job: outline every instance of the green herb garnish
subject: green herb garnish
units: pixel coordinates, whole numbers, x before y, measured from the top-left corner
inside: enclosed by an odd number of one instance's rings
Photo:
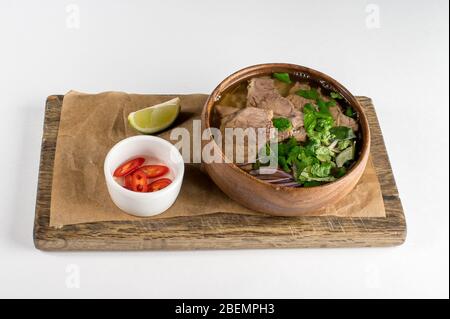
[[[325,182],[314,181],[310,181],[308,182],[304,182],[303,185],[305,187],[310,187],[319,186],[323,184]]]
[[[337,148],[340,152],[341,151],[345,149],[352,144],[352,141],[348,139],[344,140],[342,140],[337,143]]]
[[[333,175],[337,178],[339,178],[345,175],[347,171],[348,170],[344,167],[338,167],[340,168],[335,168],[334,173],[333,171]]]
[[[288,73],[273,73],[273,77],[282,82],[290,84],[292,82]]]
[[[327,104],[323,101],[319,99],[318,102],[318,110],[311,104],[306,104],[304,108],[304,126],[308,136],[310,140],[314,141],[316,143],[322,143],[325,145],[329,145],[331,136],[330,131],[334,124],[334,120],[328,108]]]
[[[277,118],[272,118],[273,126],[276,128],[281,132],[291,129],[292,129],[292,125],[291,121],[287,118],[281,117]]]
[[[325,146],[320,146],[316,149],[315,153],[316,157],[322,162],[330,162],[335,154],[334,153],[334,152],[327,147]]]
[[[313,88],[309,90],[300,90],[296,92],[296,94],[303,97],[307,99],[313,100],[317,100],[319,97],[319,92],[315,89]]]
[[[345,115],[353,118],[355,117],[356,113],[351,107],[348,107],[345,112]]]
[[[347,148],[340,153],[336,156],[336,166],[339,167],[343,167],[345,163],[349,161],[354,159],[355,152],[355,148],[354,145],[351,145],[351,146]]]
[[[336,92],[331,92],[330,95],[331,98],[336,99],[343,99],[342,95]]]
[[[338,126],[330,129],[330,133],[334,135],[336,139],[340,140],[344,140],[351,139],[355,138],[356,136],[351,128],[344,126]]]

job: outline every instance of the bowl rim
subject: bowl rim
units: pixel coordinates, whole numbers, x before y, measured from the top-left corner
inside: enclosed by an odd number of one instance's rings
[[[287,63],[264,63],[246,67],[235,72],[228,76],[218,84],[208,97],[202,110],[201,119],[203,127],[207,132],[208,141],[212,141],[220,153],[222,161],[221,165],[227,165],[242,176],[263,186],[271,188],[275,190],[281,190],[289,192],[314,192],[318,190],[333,189],[341,184],[346,183],[354,177],[356,171],[361,165],[366,166],[370,151],[371,138],[369,126],[367,117],[361,105],[351,92],[340,83],[331,77],[324,73],[311,68],[299,65]],[[339,93],[345,97],[349,103],[358,113],[358,119],[361,126],[362,144],[360,155],[357,161],[345,175],[329,183],[311,187],[287,187],[268,183],[255,177],[241,169],[234,163],[225,162],[225,156],[220,147],[216,144],[211,132],[211,116],[214,105],[223,92],[230,87],[236,84],[256,76],[261,76],[268,75],[275,72],[302,73],[312,76],[317,80],[323,80],[334,88]],[[210,165],[218,164],[220,163],[205,163],[206,167]]]
[[[176,191],[177,184],[182,182],[184,175],[184,161],[182,156],[176,147],[166,140],[157,136],[143,135],[136,135],[121,140],[112,146],[105,157],[104,164],[104,173],[107,184],[110,185],[127,196],[134,197],[138,199],[163,196],[172,191]],[[127,189],[119,184],[113,177],[109,170],[111,154],[124,144],[134,143],[139,140],[148,140],[157,141],[166,146],[171,151],[176,152],[179,163],[176,163],[178,171],[170,184],[164,188],[154,192],[137,192]]]

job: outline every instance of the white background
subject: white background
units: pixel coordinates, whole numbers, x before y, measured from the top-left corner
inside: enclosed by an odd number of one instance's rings
[[[349,1],[174,1],[0,1],[0,174],[0,297],[295,297],[449,297],[449,170],[449,83],[448,1]],[[36,250],[31,242],[45,98],[51,94],[62,94],[71,89],[92,92],[111,90],[145,93],[208,93],[226,76],[242,67],[263,62],[290,62],[315,68],[331,75],[357,95],[368,95],[374,100],[403,203],[408,225],[408,237],[405,245],[394,248],[352,249],[316,249],[101,253],[47,253]],[[67,277],[73,263],[79,269],[81,287],[72,289]],[[379,10],[379,28],[368,19],[373,2]],[[71,19],[79,8],[79,29]]]

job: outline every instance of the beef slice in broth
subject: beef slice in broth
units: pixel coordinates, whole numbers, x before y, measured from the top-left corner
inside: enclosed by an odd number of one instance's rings
[[[224,138],[225,143],[233,146],[233,154],[226,154],[228,159],[239,164],[251,162],[252,163],[256,161],[257,154],[259,145],[262,145],[270,139],[273,132],[273,125],[272,120],[274,111],[266,109],[251,107],[245,107],[225,116],[221,120],[221,124],[220,129]],[[248,128],[254,129],[255,135],[245,135],[244,139],[236,138],[226,133],[226,128],[240,128],[244,130]],[[258,128],[266,129],[265,139],[262,141],[258,141]],[[236,150],[240,150],[241,154],[243,154],[243,159],[237,156]]]
[[[216,113],[221,119],[227,116],[240,110],[240,108],[228,106],[220,105],[216,105],[215,108]]]
[[[341,107],[337,101],[335,105],[330,107],[329,110],[335,122],[336,127],[337,126],[345,126],[351,128],[354,132],[358,131],[359,127],[359,126],[356,120],[344,114]],[[324,94],[323,93],[321,89],[319,89],[319,93],[321,98],[325,101],[330,101],[330,98]]]
[[[354,119],[344,114],[343,113],[339,105],[336,105],[331,107],[330,106],[329,110],[335,122],[336,127],[337,126],[345,126],[351,128],[354,132],[358,131],[359,127],[357,121]]]
[[[282,97],[276,89],[274,84],[274,80],[269,77],[261,77],[259,78],[252,78],[249,83],[248,87],[247,100],[247,107],[254,107],[272,110],[275,116],[279,116],[288,117],[293,110],[293,105],[286,98]]]
[[[300,111],[303,112],[303,109],[306,104],[314,102],[310,100],[296,94],[299,90],[309,90],[312,88],[307,84],[298,82],[297,81],[291,89],[290,88],[289,94],[286,98],[292,103],[295,109]]]
[[[289,99],[282,96],[275,87],[275,80],[269,77],[260,77],[258,78],[254,78],[249,81],[247,96],[247,107],[253,107],[260,108],[272,111],[275,118],[280,117],[284,117],[290,119],[293,128],[283,132],[278,132],[278,140],[281,141],[292,136],[297,137],[299,141],[303,141],[306,139],[306,135],[300,134],[296,131],[300,131],[303,126],[303,113],[298,109],[294,105]]]

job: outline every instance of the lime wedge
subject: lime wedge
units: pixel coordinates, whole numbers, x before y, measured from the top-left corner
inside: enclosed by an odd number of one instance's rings
[[[165,129],[171,125],[174,122],[178,115],[180,110],[180,98],[177,97],[173,99],[166,102],[149,107],[143,109],[135,112],[130,113],[128,116],[128,120],[131,126],[138,131],[145,134],[151,134],[156,133]]]

